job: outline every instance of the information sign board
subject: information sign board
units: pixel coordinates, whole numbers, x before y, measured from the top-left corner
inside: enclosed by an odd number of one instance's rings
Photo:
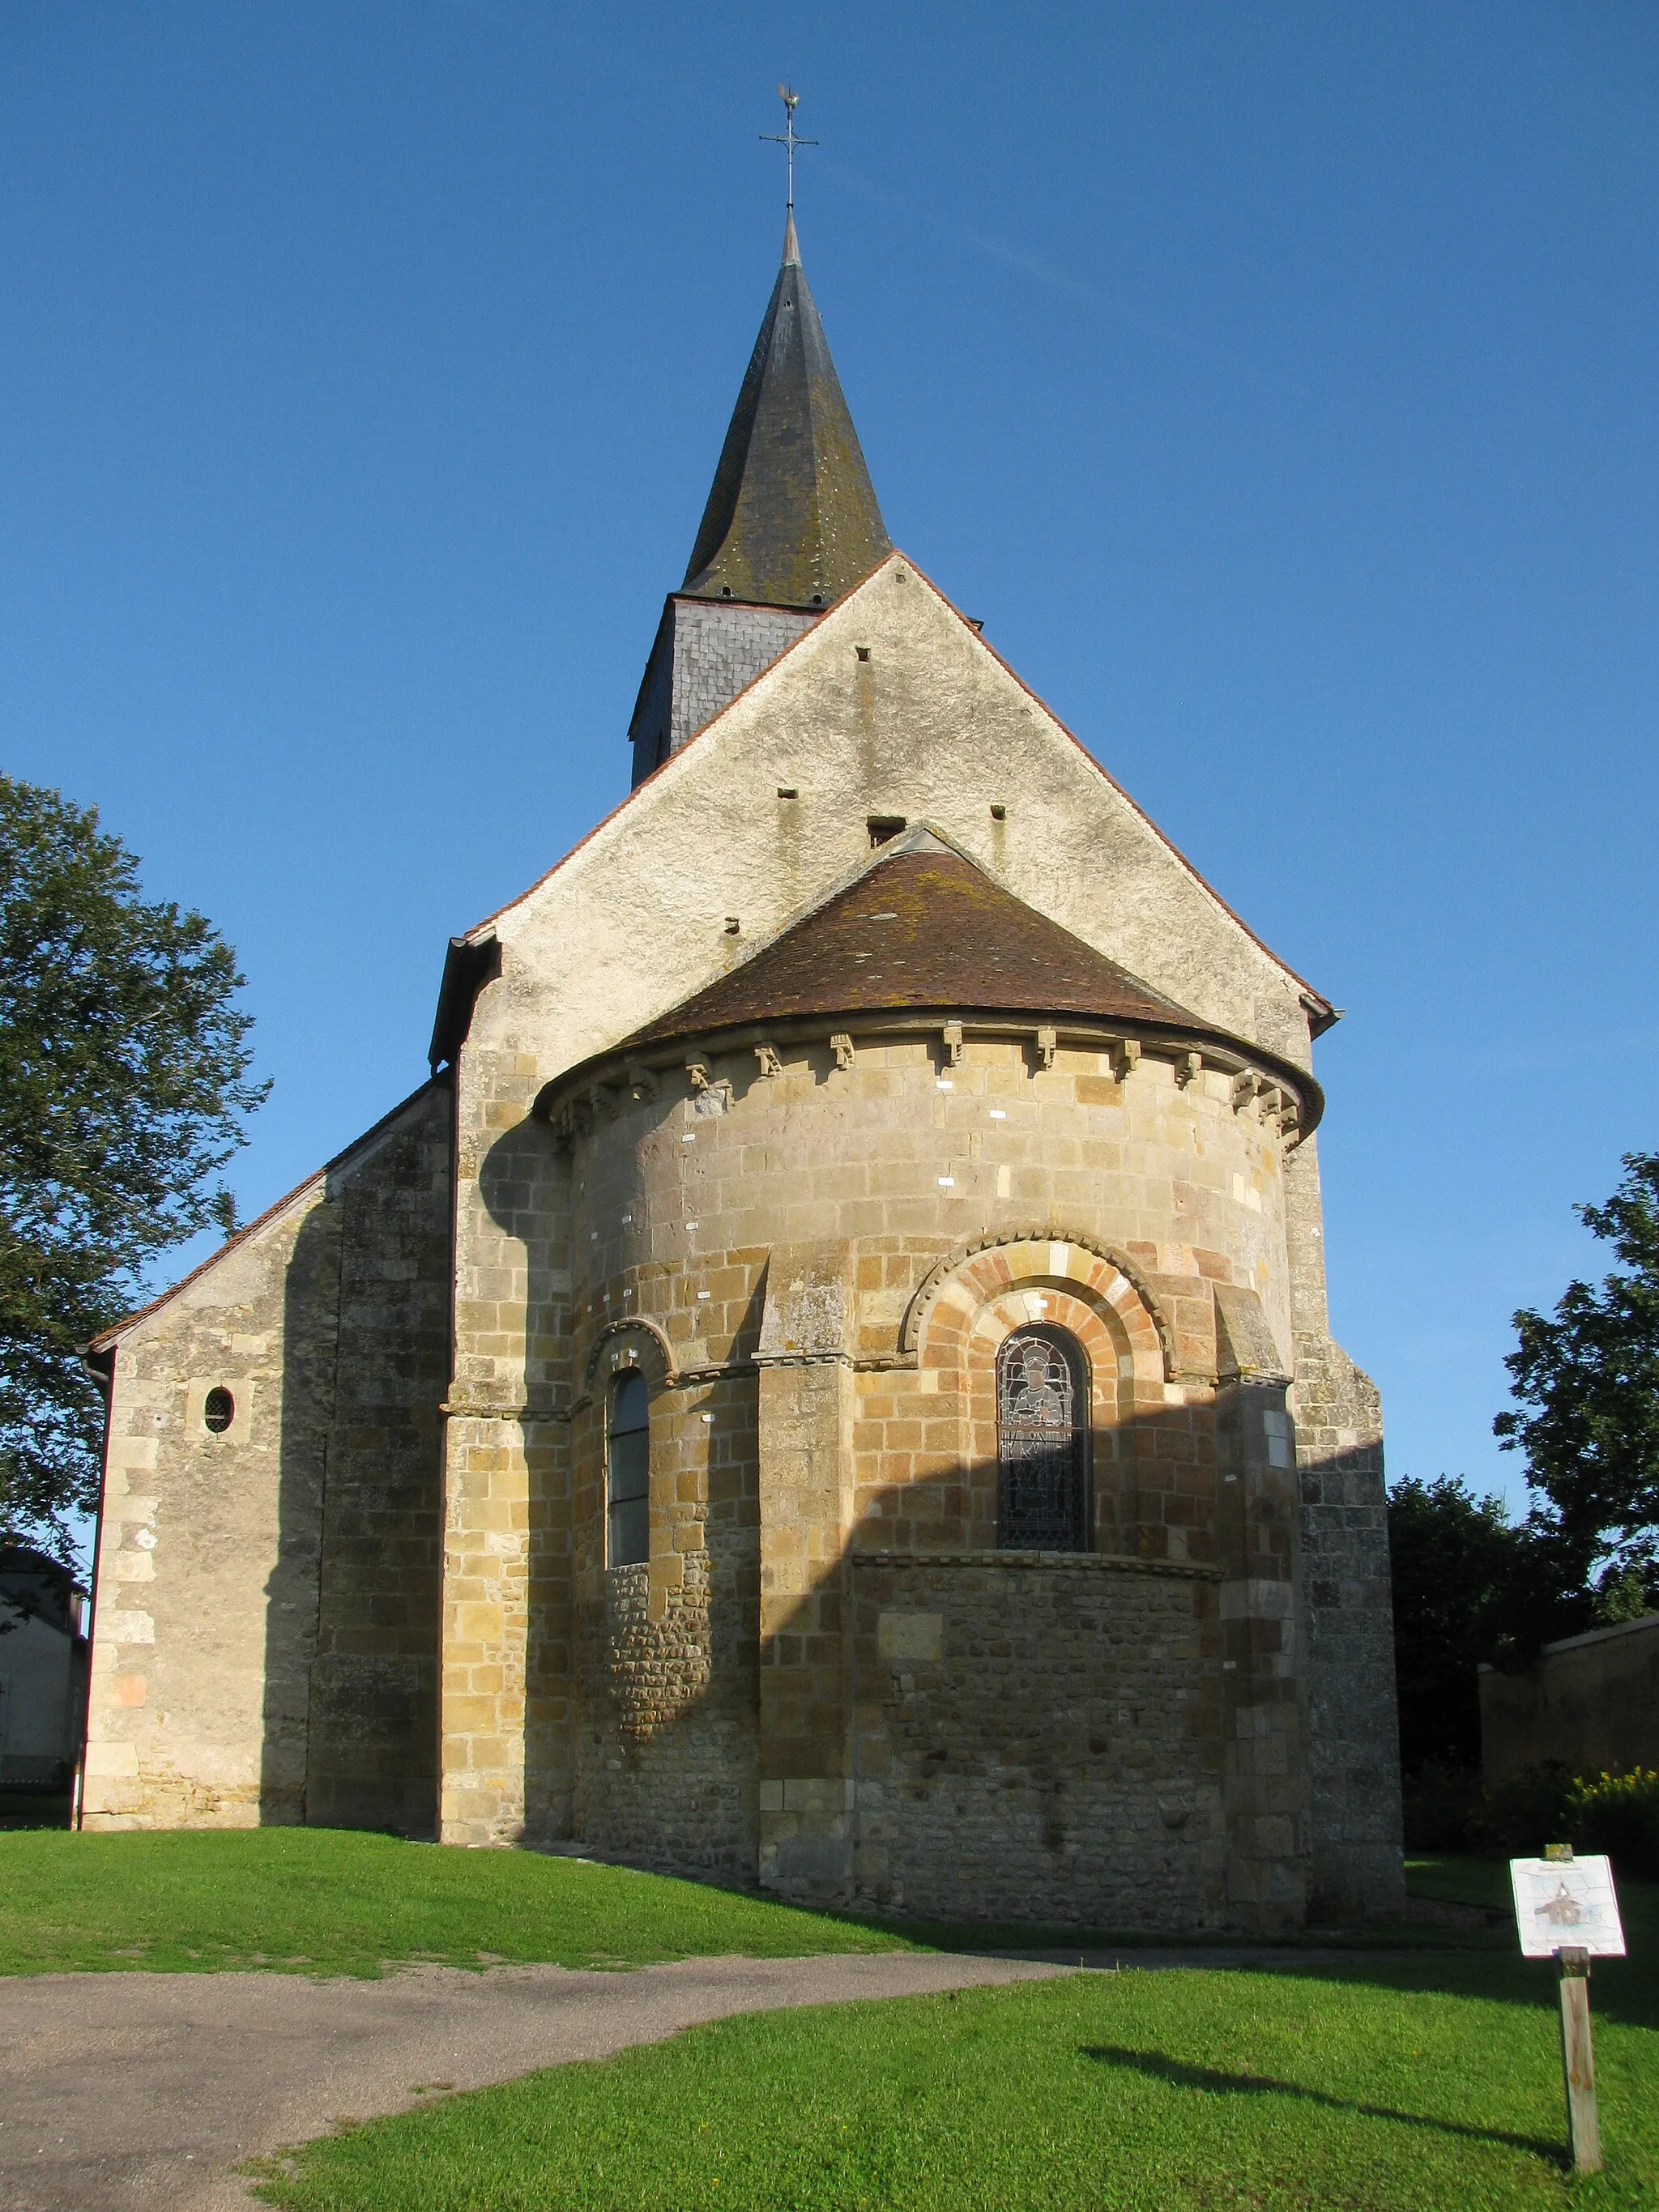
[[[1517,1926],[1523,1956],[1540,1958],[1553,1956],[1565,1949],[1577,1949],[1592,1956],[1623,1957],[1626,1952],[1609,1860],[1604,1856],[1575,1856],[1568,1861],[1518,1857],[1510,1861]]]

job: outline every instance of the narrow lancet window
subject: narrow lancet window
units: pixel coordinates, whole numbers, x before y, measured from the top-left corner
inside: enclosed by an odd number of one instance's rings
[[[647,1392],[644,1376],[636,1370],[619,1375],[612,1384],[607,1433],[608,1565],[614,1566],[638,1564],[648,1559],[649,1495],[649,1437]]]
[[[1000,1480],[999,1544],[1003,1549],[1074,1552],[1090,1549],[1087,1440],[1088,1437],[1086,1367],[1080,1346],[1064,1330],[1045,1326],[1022,1330],[1008,1337],[999,1353],[997,1372]]]

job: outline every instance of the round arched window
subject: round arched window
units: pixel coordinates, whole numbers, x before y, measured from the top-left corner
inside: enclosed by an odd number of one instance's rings
[[[222,1435],[231,1428],[235,1416],[235,1401],[230,1390],[222,1386],[216,1386],[208,1391],[204,1401],[203,1415],[204,1426],[211,1434]]]
[[[1000,1351],[997,1364],[998,1425],[1000,1473],[999,1544],[1004,1549],[1073,1552],[1091,1549],[1088,1484],[1088,1393],[1086,1364],[1081,1347],[1066,1330],[1040,1325],[1012,1334]]]
[[[632,1369],[616,1376],[611,1387],[606,1437],[608,1512],[607,1561],[611,1567],[644,1563],[649,1557],[649,1418],[647,1389],[644,1374]]]

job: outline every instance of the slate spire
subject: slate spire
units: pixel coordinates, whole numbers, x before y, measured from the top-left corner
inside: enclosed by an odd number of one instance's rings
[[[810,610],[827,606],[845,593],[892,550],[800,259],[792,209],[787,217],[780,271],[745,374],[682,589],[686,595]]]

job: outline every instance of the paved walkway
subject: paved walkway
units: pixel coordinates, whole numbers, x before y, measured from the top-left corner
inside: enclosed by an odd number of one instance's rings
[[[375,1983],[266,1973],[82,1973],[0,1980],[0,2204],[13,2212],[247,2212],[247,2191],[233,2170],[240,2160],[325,2133],[337,2120],[402,2112],[422,2102],[422,2088],[475,2088],[568,2061],[602,2057],[726,2014],[1048,1978],[1078,1963],[945,1954],[885,1954],[788,1960],[694,1960],[619,1973],[580,1972],[549,1966],[404,1970]]]

